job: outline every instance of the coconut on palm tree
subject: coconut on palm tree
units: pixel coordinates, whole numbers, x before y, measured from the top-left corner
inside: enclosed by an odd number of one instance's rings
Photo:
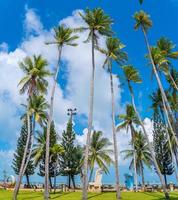
[[[51,45],[56,45],[58,49],[58,57],[56,66],[54,70],[53,77],[53,83],[50,96],[50,103],[48,119],[47,126],[46,145],[46,149],[45,168],[45,187],[44,196],[45,200],[48,200],[49,198],[49,151],[50,133],[50,128],[53,115],[53,111],[54,97],[57,81],[57,80],[59,73],[61,57],[62,51],[64,46],[77,46],[77,44],[75,42],[76,39],[78,39],[78,36],[73,34],[73,30],[70,28],[63,26],[65,25],[61,25],[53,29],[55,33],[54,36],[54,41],[49,42],[45,43],[48,45],[53,44]]]
[[[116,130],[118,131],[123,128],[126,128],[127,132],[128,132],[130,128],[131,136],[132,140],[131,141],[133,153],[133,157],[134,173],[134,179],[136,188],[136,192],[138,188],[137,173],[136,156],[135,149],[134,145],[135,145],[136,132],[134,127],[137,123],[138,126],[139,122],[138,119],[134,110],[133,106],[129,104],[127,104],[126,109],[126,114],[124,115],[119,115],[119,119],[124,120],[117,126]]]
[[[91,181],[95,165],[97,164],[106,174],[109,172],[108,168],[113,161],[112,162],[111,156],[113,152],[114,151],[110,149],[110,147],[112,144],[109,140],[108,138],[103,137],[103,133],[100,131],[94,131],[91,138],[91,141],[89,153],[89,166],[91,171],[90,172],[90,176],[89,181]]]
[[[96,47],[96,49],[106,56],[103,66],[109,73],[110,77],[111,96],[112,120],[112,130],[113,134],[114,150],[114,156],[115,160],[114,163],[115,167],[116,183],[117,198],[119,199],[121,197],[119,183],[120,185],[119,176],[118,155],[117,139],[116,135],[115,124],[115,103],[113,82],[112,65],[113,61],[120,65],[124,63],[127,59],[127,55],[123,50],[124,46],[119,39],[110,37],[109,36],[106,40],[106,49],[102,49],[98,47]]]
[[[34,55],[31,59],[31,57],[26,57],[23,62],[22,61],[19,65],[25,74],[25,75],[19,83],[20,87],[21,85],[20,92],[22,94],[27,93],[28,95],[27,112],[27,116],[28,132],[26,144],[22,161],[20,171],[17,182],[16,183],[14,191],[13,199],[16,200],[23,175],[26,157],[27,156],[27,152],[30,141],[31,132],[30,127],[30,119],[29,106],[29,102],[32,96],[32,95],[47,92],[47,89],[48,83],[46,79],[50,74],[50,73],[46,68],[48,64],[46,60],[42,58],[42,56],[41,55],[37,56]]]
[[[139,176],[140,174],[142,178],[142,186],[144,189],[145,185],[144,170],[144,166],[146,166],[151,169],[151,155],[149,150],[148,145],[144,136],[141,131],[137,132],[136,130],[135,134],[134,147],[134,149],[127,149],[120,152],[124,154],[124,159],[131,159],[131,162],[129,168],[132,169],[134,168],[134,158],[136,161],[135,160],[136,165],[136,169]],[[131,141],[131,146],[133,146],[132,143]]]
[[[160,181],[162,185],[166,200],[167,199],[169,199],[169,195],[166,188],[164,179],[162,177],[161,172],[158,165],[154,154],[153,149],[149,141],[149,139],[145,128],[142,120],[138,111],[137,110],[135,102],[134,92],[131,84],[134,83],[141,83],[142,81],[139,75],[139,73],[133,66],[129,65],[125,66],[123,66],[123,69],[126,81],[128,85],[129,91],[131,96],[132,102],[133,107],[138,119],[143,131],[145,137],[148,144],[149,150],[150,151],[153,163],[157,171],[157,173],[160,179]]]
[[[112,34],[111,27],[112,21],[110,17],[104,13],[104,11],[100,8],[96,8],[92,10],[88,9],[85,10],[85,13],[79,13],[84,22],[87,25],[76,29],[76,31],[81,31],[79,32],[87,31],[89,32],[87,38],[85,42],[91,42],[92,63],[92,69],[90,85],[90,91],[89,106],[88,127],[87,139],[86,144],[84,160],[83,182],[82,200],[87,200],[88,176],[87,178],[88,166],[88,159],[90,140],[93,122],[93,114],[94,94],[94,89],[95,69],[95,46],[98,46],[98,40],[100,36],[111,36]]]

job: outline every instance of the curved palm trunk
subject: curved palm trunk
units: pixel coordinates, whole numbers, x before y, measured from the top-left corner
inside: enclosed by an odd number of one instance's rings
[[[117,140],[115,126],[115,113],[114,96],[113,79],[113,77],[111,71],[110,72],[110,80],[111,90],[111,94],[112,110],[112,130],[113,134],[114,150],[114,162],[115,170],[116,182],[116,186],[117,200],[121,199],[120,185],[119,174],[118,157],[118,151]]]
[[[18,179],[16,183],[13,195],[13,200],[16,200],[17,198],[17,197],[19,190],[23,175],[23,173],[25,162],[27,155],[28,150],[30,142],[31,131],[30,130],[30,117],[28,112],[29,108],[29,104],[28,102],[27,115],[27,128],[28,130],[26,143],[25,147],[22,161],[19,174]]]
[[[90,84],[90,92],[89,109],[88,126],[87,140],[86,143],[84,158],[84,163],[83,180],[82,196],[82,200],[87,200],[87,196],[88,180],[88,160],[89,152],[90,140],[92,128],[93,120],[93,113],[94,95],[94,85],[95,69],[95,65],[94,48],[94,37],[92,34],[92,72]]]
[[[173,152],[173,149],[169,133],[167,130],[166,133],[167,137],[170,150],[172,159],[173,160],[174,170],[175,176],[178,183],[178,178],[177,167],[176,160],[176,156]],[[166,107],[164,99],[162,98],[164,110],[167,115],[169,114],[166,112]],[[171,131],[170,122],[171,121],[168,121],[168,125]],[[174,139],[176,139],[175,137]],[[172,134],[172,131],[171,132]]]
[[[169,76],[172,82],[174,88],[178,91],[178,87],[175,81],[170,72],[169,70],[168,74],[169,72]]]
[[[32,153],[33,149],[34,139],[35,132],[35,128],[36,124],[35,123],[35,119],[33,119],[33,132],[31,136],[31,144],[30,151],[26,160],[25,165],[23,171],[23,175],[25,173],[26,169],[31,158]]]
[[[138,182],[137,179],[138,181],[137,176],[137,172],[136,159],[136,155],[134,141],[135,143],[134,129],[132,125],[130,125],[131,132],[132,142],[133,154],[134,168],[134,181],[136,189],[136,193],[138,190]]]
[[[167,98],[162,84],[160,79],[155,65],[152,57],[151,51],[147,37],[146,33],[144,28],[142,26],[142,30],[144,35],[145,41],[149,55],[153,69],[158,85],[162,95],[162,97],[164,100],[166,104],[166,109],[169,114],[168,117],[169,119],[169,115],[170,115],[174,123],[175,123],[174,117],[169,103]]]
[[[45,164],[45,178],[44,195],[44,199],[47,200],[49,199],[49,154],[50,138],[50,130],[53,114],[53,110],[54,98],[55,90],[57,82],[57,79],[59,71],[59,66],[61,57],[62,49],[62,45],[59,49],[59,53],[57,65],[55,71],[54,80],[52,89],[51,94],[50,104],[48,120],[47,124],[46,141],[46,147]]]
[[[164,179],[162,177],[160,169],[156,160],[155,157],[151,144],[150,144],[148,136],[146,130],[139,114],[137,111],[135,103],[133,91],[129,81],[128,80],[128,85],[130,93],[132,100],[132,104],[135,112],[137,116],[141,126],[143,130],[143,132],[147,141],[150,153],[151,153],[151,156],[155,167],[161,183],[162,185],[163,190],[165,195],[166,200],[169,200],[169,196],[165,183]]]

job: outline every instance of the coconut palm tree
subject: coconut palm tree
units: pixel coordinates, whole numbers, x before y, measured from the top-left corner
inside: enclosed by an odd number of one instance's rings
[[[162,177],[161,172],[158,165],[156,160],[155,157],[151,144],[150,144],[148,136],[145,128],[139,113],[137,110],[135,103],[135,101],[133,89],[131,83],[140,83],[142,82],[140,76],[139,77],[139,72],[132,66],[130,65],[126,65],[128,66],[123,66],[123,69],[126,81],[128,85],[129,91],[131,96],[132,102],[133,107],[138,119],[141,126],[143,130],[144,135],[148,144],[149,150],[151,154],[152,160],[157,171],[157,173],[160,179],[160,181],[162,185],[166,200],[167,199],[169,199],[169,195],[166,188],[164,179]]]
[[[114,95],[113,80],[112,69],[112,65],[113,61],[120,65],[124,63],[127,59],[127,54],[122,50],[124,47],[124,46],[120,41],[120,40],[116,38],[108,37],[106,40],[106,49],[102,49],[98,47],[95,48],[107,57],[106,58],[104,62],[103,67],[105,69],[109,72],[110,78],[111,96],[112,117],[112,127],[114,146],[114,154],[115,160],[114,164],[115,166],[116,184],[117,197],[120,198],[121,193],[120,195],[119,180],[119,175],[118,156],[118,151],[116,134],[115,125],[115,106],[114,101],[115,103]]]
[[[55,144],[51,149],[51,154],[50,159],[54,159],[54,166],[55,164],[54,169],[54,195],[56,192],[56,179],[57,169],[59,166],[59,158],[64,152],[64,150],[62,146],[58,144]]]
[[[134,158],[135,160],[137,173],[142,176],[142,185],[143,189],[145,185],[144,170],[144,166],[146,166],[151,169],[151,155],[148,146],[148,144],[144,136],[141,131],[137,132],[137,130],[135,133],[134,148],[121,151],[125,156],[124,155],[124,159],[130,159],[131,157],[131,162],[129,168],[132,169],[134,168]],[[131,144],[133,147],[132,143],[131,141]]]
[[[108,173],[108,166],[113,162],[111,158],[111,154],[114,152],[110,149],[110,147],[112,144],[109,140],[108,138],[103,137],[103,133],[100,131],[94,131],[91,138],[91,141],[89,153],[89,164],[91,172],[90,171],[90,176],[89,180],[90,182],[93,174],[93,173],[95,165],[96,164],[106,173]]]
[[[83,13],[79,13],[81,17],[86,24],[87,25],[76,29],[76,31],[80,31],[81,32],[85,31],[89,31],[87,38],[85,42],[91,42],[92,62],[92,71],[90,85],[90,93],[89,108],[88,125],[88,129],[86,145],[85,152],[84,161],[83,182],[82,200],[87,200],[87,195],[88,179],[87,175],[88,169],[88,159],[90,140],[93,122],[93,113],[94,93],[94,88],[95,68],[95,46],[98,46],[98,40],[100,36],[110,36],[112,35],[111,26],[112,21],[110,17],[104,13],[104,11],[100,8],[95,8],[97,9],[89,10],[91,9],[86,9],[84,15]]]
[[[15,186],[13,197],[14,200],[16,200],[23,175],[23,174],[27,152],[29,145],[31,132],[30,129],[30,119],[29,106],[29,102],[32,96],[32,95],[47,92],[47,88],[48,84],[46,77],[50,76],[50,73],[46,68],[48,64],[46,60],[41,57],[43,56],[39,55],[39,56],[34,55],[31,59],[31,57],[26,57],[23,62],[22,61],[19,65],[25,74],[25,75],[19,83],[20,87],[21,85],[20,92],[21,94],[28,93],[27,116],[28,132],[26,144],[23,157],[19,174],[18,179]]]
[[[174,80],[174,78],[171,73],[171,59],[178,59],[178,51],[174,51],[175,46],[172,41],[164,37],[160,38],[157,42],[157,47],[161,53],[162,55],[163,56],[164,56],[167,61],[163,66],[161,65],[160,64],[160,68],[171,81],[174,88],[178,91],[178,86],[176,82],[176,80]]]
[[[168,117],[166,113],[166,116],[168,118],[169,118],[169,114],[172,118],[174,123],[174,118],[170,105],[167,98],[162,84],[159,76],[157,68],[154,62],[151,50],[147,36],[147,33],[150,28],[151,28],[152,24],[152,22],[149,15],[143,11],[140,11],[135,13],[134,18],[136,22],[134,27],[137,31],[140,27],[144,35],[145,42],[147,47],[148,53],[152,66],[153,71],[155,75],[158,85],[161,91],[162,98],[165,103],[166,107],[166,110],[164,110],[168,113]]]
[[[129,128],[131,132],[131,136],[132,140],[131,141],[133,153],[133,159],[134,163],[133,161],[134,169],[134,179],[136,188],[136,192],[138,190],[137,173],[136,157],[135,146],[134,148],[135,143],[136,133],[134,126],[134,125],[139,124],[139,122],[135,112],[133,106],[129,104],[127,104],[126,109],[126,114],[124,115],[119,115],[119,119],[123,120],[123,122],[119,124],[116,128],[117,132],[118,131],[123,128],[127,128],[126,129],[128,133]]]
[[[47,119],[47,113],[46,111],[49,106],[48,105],[43,95],[38,96],[34,95],[30,98],[29,105],[29,111],[28,111],[33,120],[33,134],[31,136],[31,146],[30,151],[27,158],[24,168],[24,173],[26,169],[26,168],[31,157],[33,148],[35,132],[36,122],[42,127],[44,127],[45,124]],[[26,113],[23,117],[21,118],[26,117]]]
[[[77,38],[78,40],[78,36],[73,34],[73,30],[70,28],[63,26],[65,25],[61,25],[53,29],[55,33],[54,36],[54,41],[49,42],[45,43],[48,45],[53,44],[51,45],[56,45],[58,49],[58,55],[57,64],[54,70],[53,81],[52,90],[51,88],[50,103],[49,112],[47,126],[46,148],[45,169],[45,186],[44,199],[47,200],[49,199],[49,148],[50,132],[50,128],[53,115],[53,111],[54,97],[57,81],[58,76],[60,67],[61,56],[62,52],[64,46],[76,46],[78,45],[74,42]]]

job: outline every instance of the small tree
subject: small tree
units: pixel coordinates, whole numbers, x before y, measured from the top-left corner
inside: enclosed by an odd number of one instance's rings
[[[160,115],[157,113],[155,113],[154,116],[154,128],[153,135],[154,139],[153,142],[155,154],[155,157],[159,166],[161,172],[164,177],[166,186],[167,188],[167,179],[166,175],[172,175],[174,171],[174,167],[173,166],[171,152],[169,148],[169,144],[167,138],[166,132],[166,128],[161,119]]]
[[[20,169],[23,157],[25,147],[28,133],[27,128],[27,120],[25,119],[22,126],[21,130],[20,135],[17,142],[17,148],[14,154],[14,158],[12,163],[12,167],[16,175],[19,175],[20,171]],[[29,160],[31,161],[29,161],[26,169],[24,174],[26,177],[27,186],[30,187],[30,185],[29,176],[34,174],[34,171],[35,167],[34,167],[32,159]],[[30,143],[28,148],[28,152],[30,151],[31,143]],[[29,129],[32,130],[32,129],[33,128]],[[31,125],[32,127],[32,122]],[[28,158],[28,153],[27,156]]]
[[[75,187],[75,175],[79,174],[81,172],[81,168],[82,150],[80,146],[76,146],[75,143],[75,133],[73,130],[73,126],[72,121],[70,118],[69,121],[68,120],[66,131],[63,131],[62,138],[62,142],[61,146],[63,147],[64,151],[64,152],[61,157],[60,164],[60,172],[62,176],[68,176],[68,187],[71,188],[71,180],[73,184],[74,189]]]

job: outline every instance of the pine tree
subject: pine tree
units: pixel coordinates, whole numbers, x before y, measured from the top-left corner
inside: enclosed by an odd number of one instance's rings
[[[158,112],[155,112],[154,115],[154,123],[153,140],[153,144],[155,153],[155,157],[157,161],[162,174],[163,175],[165,180],[166,186],[167,188],[167,175],[172,175],[174,171],[174,167],[173,166],[171,153],[169,148],[169,144],[167,138],[166,131],[167,131],[165,126]]]
[[[75,143],[75,133],[73,130],[73,126],[72,121],[70,118],[69,121],[68,120],[66,131],[63,131],[62,136],[62,142],[61,146],[63,147],[64,151],[64,152],[61,157],[60,164],[60,174],[63,176],[68,176],[68,187],[71,188],[71,180],[73,184],[74,189],[75,187],[75,175],[79,174],[81,171],[81,165],[82,153],[82,149],[80,146],[76,146]]]
[[[51,148],[56,144],[57,144],[58,137],[57,135],[57,131],[56,133],[54,122],[52,122],[50,128],[50,148]],[[50,186],[52,189],[52,183],[51,178],[54,177],[55,173],[55,159],[54,161],[52,157],[51,159],[51,151],[49,157],[50,157],[49,168],[49,176]],[[38,175],[44,177],[45,175],[45,149],[43,153],[42,159],[39,165],[39,170]],[[45,126],[44,130],[44,134],[46,137],[46,132],[47,130]],[[58,177],[59,173],[59,169],[56,174]]]
[[[27,128],[27,121],[28,120],[24,119],[20,134],[20,135],[17,142],[17,148],[14,154],[14,158],[12,163],[12,167],[16,175],[19,175],[21,164],[25,147],[27,138],[27,133],[28,135]],[[26,177],[27,187],[31,187],[30,186],[29,176],[34,174],[34,171],[35,167],[34,167],[32,159],[31,158],[27,166],[25,173],[24,173]],[[30,152],[31,143],[29,145],[29,150]],[[31,124],[31,131],[32,129],[32,122]],[[27,153],[27,157],[28,159],[28,155]]]

